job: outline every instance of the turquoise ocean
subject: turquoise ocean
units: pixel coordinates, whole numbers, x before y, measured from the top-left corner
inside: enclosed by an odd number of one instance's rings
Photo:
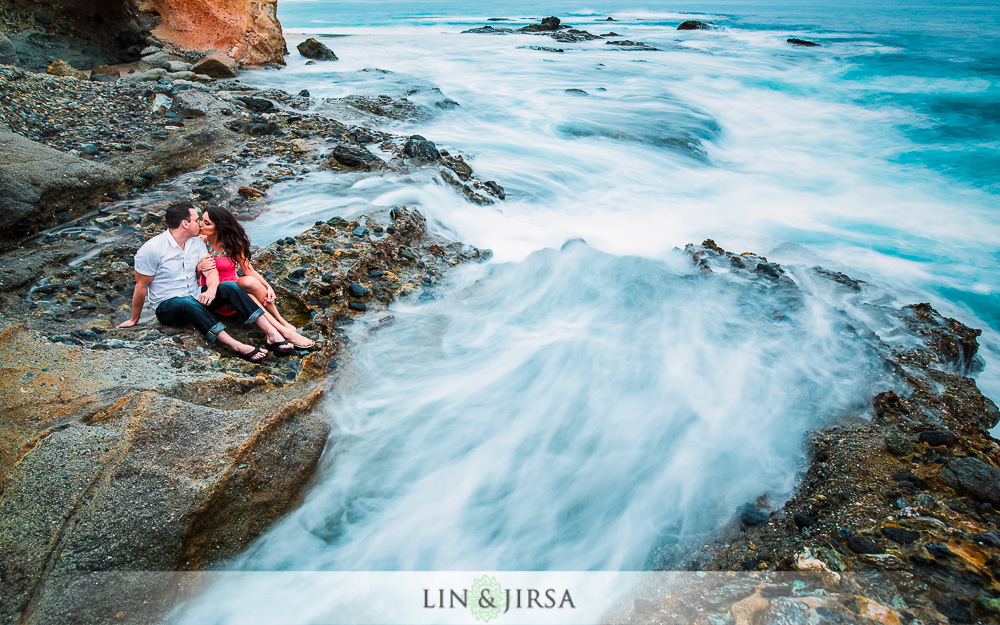
[[[915,340],[877,308],[924,302],[982,332],[977,383],[987,396],[1000,400],[1000,9],[997,2],[726,1],[722,2],[345,2],[280,0],[279,13],[291,51],[286,68],[245,73],[240,79],[261,88],[307,89],[314,98],[386,94],[420,103],[444,96],[460,104],[420,123],[386,122],[382,130],[425,137],[466,158],[482,179],[498,181],[508,198],[492,206],[475,206],[433,176],[388,174],[374,180],[320,171],[272,189],[272,210],[248,225],[255,243],[263,244],[337,215],[352,218],[401,204],[422,211],[432,232],[495,252],[489,263],[457,268],[431,299],[402,298],[393,308],[394,323],[361,343],[322,410],[331,423],[331,438],[304,503],[226,567],[246,571],[329,570],[632,570],[675,565],[762,493],[779,503],[791,495],[804,460],[803,433],[848,415],[866,415],[875,392],[906,389],[880,366],[856,330],[869,329],[894,346]],[[708,238],[731,252],[752,251],[782,264],[802,289],[803,301],[790,306],[729,275],[697,280],[682,247]],[[601,41],[561,44],[542,36],[461,34],[484,24],[519,27],[550,15],[596,34],[611,32],[658,50],[625,50]],[[253,607],[222,583],[177,611],[182,622],[240,622]],[[312,35],[327,44],[341,60],[308,65],[293,46]],[[860,294],[815,277],[816,264],[866,282]],[[712,21],[715,30],[676,31],[685,19]],[[792,47],[789,36],[817,42],[819,47]],[[261,596],[298,590],[267,584]]]

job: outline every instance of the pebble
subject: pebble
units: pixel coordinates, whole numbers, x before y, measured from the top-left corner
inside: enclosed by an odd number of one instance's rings
[[[353,297],[358,297],[358,298],[366,296],[370,291],[359,283],[351,283],[348,287],[349,294]]]
[[[83,147],[83,150],[86,154],[91,155],[97,154],[99,152],[99,148],[93,144],[88,144]]]

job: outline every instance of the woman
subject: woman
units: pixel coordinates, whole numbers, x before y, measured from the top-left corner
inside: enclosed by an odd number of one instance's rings
[[[265,316],[284,338],[283,342],[267,345],[282,351],[289,349],[288,344],[300,349],[306,349],[314,345],[314,341],[298,333],[296,328],[281,317],[275,305],[275,293],[269,284],[251,265],[250,240],[240,222],[226,209],[216,206],[209,206],[201,218],[201,237],[205,242],[212,259],[203,260],[197,268],[203,271],[212,268],[212,262],[219,273],[220,282],[234,281],[265,310]],[[236,270],[237,266],[243,271],[243,277],[238,276]],[[226,314],[225,310],[220,310],[220,314]],[[202,286],[206,282],[202,276]]]

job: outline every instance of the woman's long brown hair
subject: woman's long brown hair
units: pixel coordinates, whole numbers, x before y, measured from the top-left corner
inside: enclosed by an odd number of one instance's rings
[[[219,241],[228,255],[238,263],[250,260],[251,255],[249,238],[240,222],[227,209],[217,206],[209,206],[206,210],[211,220],[215,225]]]

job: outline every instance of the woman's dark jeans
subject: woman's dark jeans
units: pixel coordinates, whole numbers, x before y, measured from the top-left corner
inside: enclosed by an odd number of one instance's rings
[[[214,301],[206,307],[195,298],[190,296],[170,298],[160,303],[155,310],[156,318],[164,325],[175,327],[193,326],[203,333],[209,342],[215,342],[219,333],[227,328],[213,313],[227,303],[237,311],[238,317],[246,319],[245,324],[253,324],[264,311],[235,283],[237,282],[220,282]]]

